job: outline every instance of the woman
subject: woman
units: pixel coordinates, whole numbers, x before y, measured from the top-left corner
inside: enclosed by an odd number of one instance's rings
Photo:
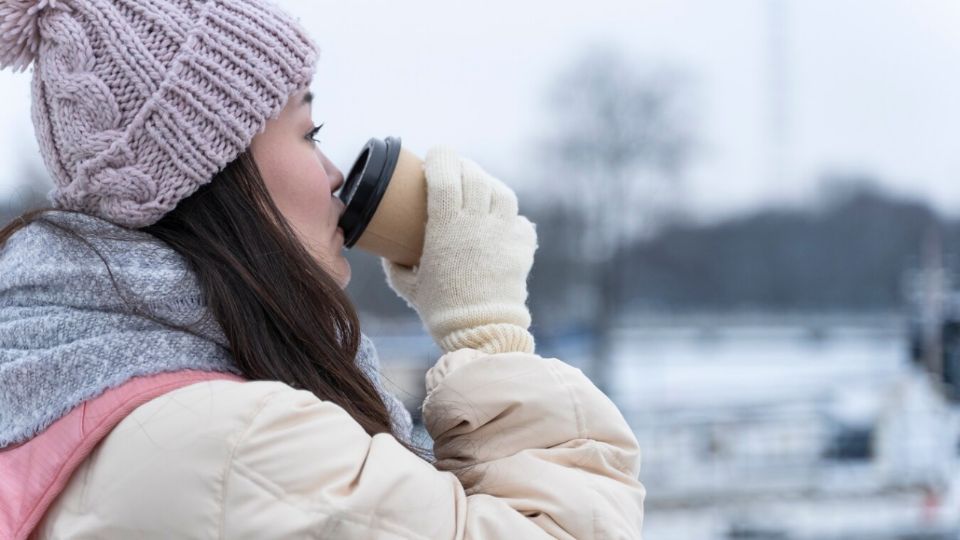
[[[334,194],[344,177],[315,145],[309,102],[318,49],[298,22],[266,0],[11,0],[0,4],[0,67],[34,68],[32,114],[43,158],[55,181],[50,208],[27,213],[0,232],[0,537],[23,538],[639,538],[644,490],[637,480],[640,450],[618,409],[577,369],[534,353],[525,285],[536,248],[536,228],[518,212],[515,193],[448,146],[433,147],[425,156],[429,213],[423,258],[413,269],[382,260],[388,283],[418,314],[444,354],[427,373],[424,424],[434,441],[432,453],[410,441],[410,416],[380,383],[375,347],[360,333],[358,317],[343,289],[351,279],[337,224],[343,208]]]

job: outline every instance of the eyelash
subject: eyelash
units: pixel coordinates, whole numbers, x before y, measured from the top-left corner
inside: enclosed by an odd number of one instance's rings
[[[314,127],[306,136],[306,138],[311,140],[318,145],[321,141],[314,139],[315,136],[320,130],[324,125],[324,122],[319,125]]]

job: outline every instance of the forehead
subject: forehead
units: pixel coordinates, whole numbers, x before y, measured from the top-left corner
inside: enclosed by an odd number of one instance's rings
[[[294,120],[307,117],[311,114],[311,103],[313,95],[309,88],[298,91],[289,97],[288,101],[278,119]]]

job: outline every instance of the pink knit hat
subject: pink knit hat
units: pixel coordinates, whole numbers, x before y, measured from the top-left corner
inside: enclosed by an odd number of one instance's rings
[[[267,0],[0,0],[0,67],[23,71],[33,62],[31,113],[43,159],[57,186],[48,195],[52,207],[79,210],[133,229],[153,224],[248,148],[254,135],[264,130],[267,120],[278,116],[291,95],[310,85],[320,50],[297,21]]]

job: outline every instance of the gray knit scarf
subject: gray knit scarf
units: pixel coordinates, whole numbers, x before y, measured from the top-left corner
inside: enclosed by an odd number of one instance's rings
[[[80,403],[137,376],[187,369],[239,373],[228,351],[229,345],[220,325],[206,308],[195,275],[176,251],[146,232],[121,227],[94,216],[51,211],[46,217],[79,233],[101,251],[122,291],[133,291],[151,313],[177,324],[192,325],[203,338],[170,329],[131,312],[113,288],[105,263],[91,249],[68,234],[58,234],[50,225],[34,222],[14,234],[0,250],[0,448],[30,439]],[[384,389],[379,374],[379,359],[372,341],[363,334],[356,361],[374,383],[387,405],[397,432],[409,442],[411,434],[411,415],[394,395]]]

